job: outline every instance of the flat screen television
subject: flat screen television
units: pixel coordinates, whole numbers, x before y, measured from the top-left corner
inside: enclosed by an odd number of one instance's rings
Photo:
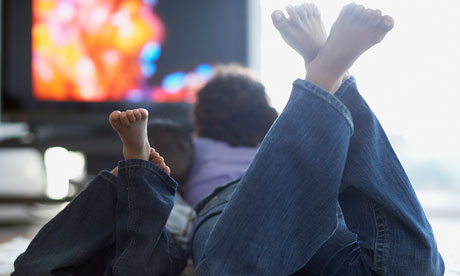
[[[3,121],[25,121],[31,124],[56,122],[92,124],[106,121],[107,112],[114,109],[123,109],[141,106],[162,117],[175,116],[187,116],[196,91],[211,76],[213,64],[233,62],[247,65],[248,61],[248,17],[247,0],[197,0],[191,1],[173,0],[1,0],[1,109]]]

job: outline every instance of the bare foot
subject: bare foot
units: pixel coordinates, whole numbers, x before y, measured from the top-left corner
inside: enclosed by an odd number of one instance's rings
[[[289,19],[286,18],[282,11],[277,10],[272,13],[272,20],[275,27],[277,28],[285,42],[300,54],[304,59],[306,64],[310,63],[315,58],[319,51],[326,41],[327,37],[326,31],[318,8],[313,4],[307,4],[306,3],[294,7],[292,6],[287,6],[286,9],[289,15]]]
[[[153,148],[151,148],[150,151],[149,157],[149,161],[160,167],[166,174],[170,175],[171,170],[170,170],[169,166],[166,165],[163,157]]]
[[[380,42],[393,27],[394,23],[390,16],[383,16],[379,10],[366,9],[362,6],[354,4],[349,4],[344,7],[335,23],[332,26],[330,35],[326,42],[319,52],[317,56],[310,64],[306,79],[316,84],[330,93],[334,93],[339,88],[344,73],[349,69],[359,56],[374,45]]]
[[[115,131],[118,133],[123,143],[123,154],[125,159],[137,159],[148,160],[150,153],[150,146],[147,137],[147,127],[148,113],[146,109],[138,108],[140,109],[128,110],[124,112],[114,111],[110,114],[109,119],[110,123]]]

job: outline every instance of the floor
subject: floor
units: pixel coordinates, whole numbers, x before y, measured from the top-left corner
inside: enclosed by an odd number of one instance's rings
[[[432,227],[437,240],[439,250],[445,262],[446,270],[445,276],[460,276],[460,250],[459,252],[460,244],[460,218],[431,218],[430,223]]]
[[[438,247],[444,259],[446,266],[446,271],[445,276],[460,276],[460,255],[459,251],[460,245],[460,217],[454,216],[440,216],[433,214],[429,219],[438,243]],[[32,224],[19,221],[12,223],[0,223],[0,276],[5,275],[9,275],[7,272],[12,270],[12,262],[19,253],[22,252],[27,245],[27,241],[35,235],[46,220],[42,220]],[[46,213],[48,217],[53,213],[48,205],[45,211],[41,210],[41,214]],[[63,206],[54,206],[55,211],[60,210]],[[429,216],[431,212],[427,212]],[[24,239],[17,237],[23,237]]]

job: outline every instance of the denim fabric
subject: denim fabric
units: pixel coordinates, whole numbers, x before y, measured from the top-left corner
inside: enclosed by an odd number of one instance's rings
[[[200,202],[196,207],[196,211],[198,217],[194,224],[194,233],[191,239],[191,250],[194,263],[196,263],[201,257],[203,253],[204,245],[216,222],[228,202],[232,196],[239,179],[238,180],[231,182],[224,186],[216,188],[211,194]]]
[[[115,177],[107,171],[103,171],[94,178],[85,190],[67,205],[65,209],[43,227],[32,241],[27,250],[15,260],[14,276],[27,275],[157,275],[179,275],[186,263],[187,257],[184,250],[176,244],[164,227],[173,205],[177,183],[151,162],[140,160],[119,161],[119,176]]]
[[[218,206],[210,203],[201,210],[200,222],[193,239],[193,251],[197,275],[290,275],[298,271],[302,274],[335,275],[443,275],[444,267],[432,231],[407,177],[391,147],[378,121],[358,92],[353,78],[348,78],[334,96],[308,82],[301,80],[296,81],[288,104],[265,138],[250,167],[235,187],[233,194],[226,204]],[[340,205],[343,211],[344,221],[337,211]]]

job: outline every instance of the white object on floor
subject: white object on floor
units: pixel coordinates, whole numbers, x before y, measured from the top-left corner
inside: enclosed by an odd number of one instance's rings
[[[0,195],[4,197],[8,196],[31,197],[37,197],[45,195],[46,185],[46,176],[43,158],[43,154],[36,149],[30,148],[0,148],[0,173],[1,177],[0,182]]]
[[[14,138],[20,138],[30,134],[28,125],[24,123],[18,123],[0,122],[0,141],[7,139]]]
[[[22,237],[17,237],[9,241],[0,245],[0,276],[10,275],[13,272],[14,268],[13,264],[18,255],[25,251],[31,240],[30,239],[26,239]]]

